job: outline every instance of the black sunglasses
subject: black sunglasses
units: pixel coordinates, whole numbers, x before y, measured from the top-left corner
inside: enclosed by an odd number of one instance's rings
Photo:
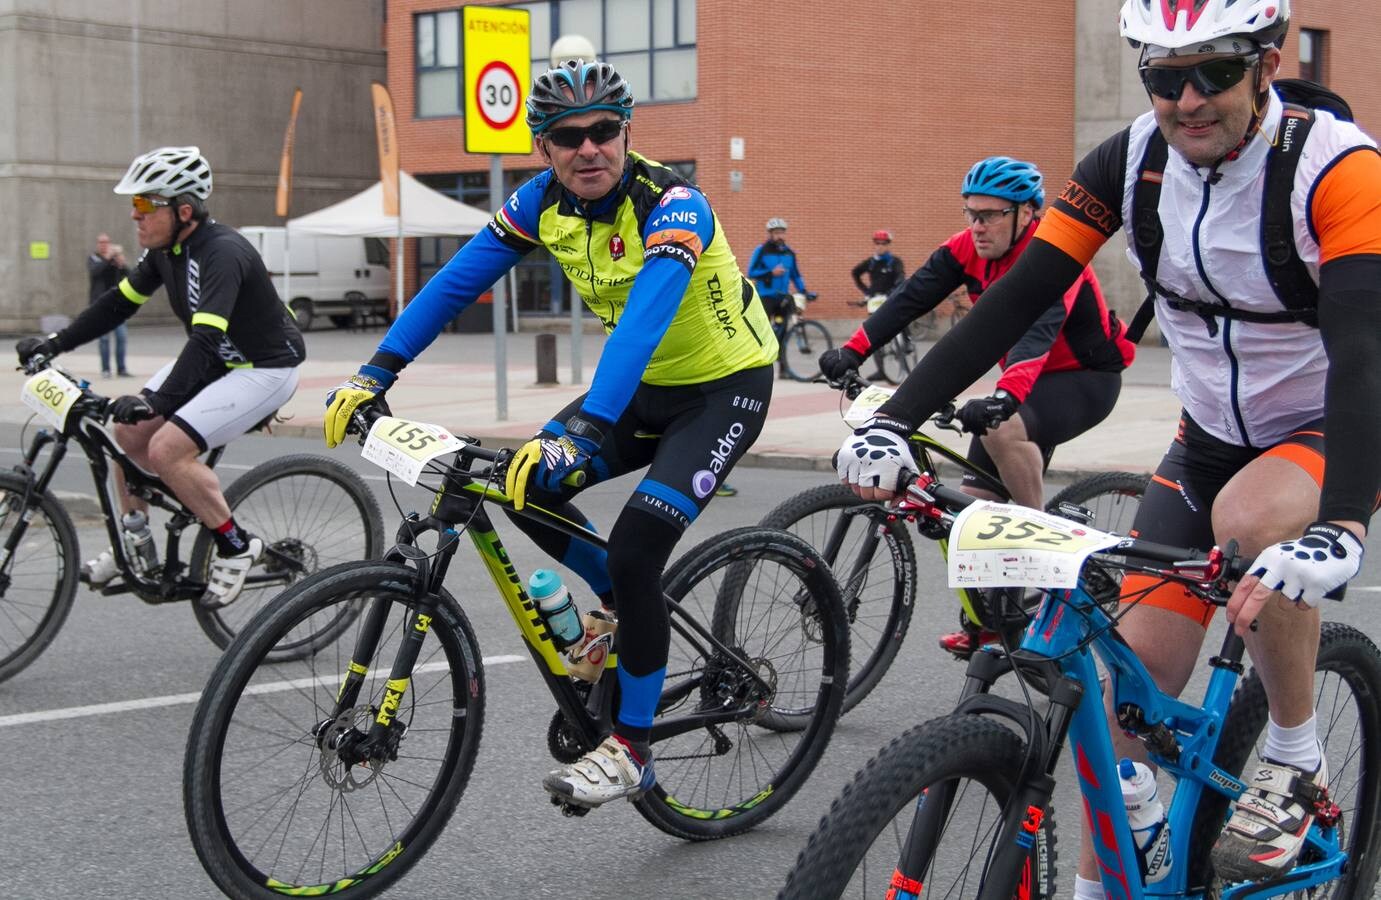
[[[1185,82],[1192,83],[1198,93],[1205,97],[1210,97],[1226,91],[1241,82],[1250,68],[1255,65],[1259,57],[1255,55],[1240,57],[1228,57],[1210,60],[1188,67],[1155,66],[1143,65],[1139,70],[1143,84],[1150,94],[1171,101],[1178,101],[1183,93]]]
[[[546,139],[557,146],[568,149],[579,149],[587,137],[596,145],[603,145],[613,140],[621,134],[625,123],[619,120],[600,120],[586,127],[554,127],[543,132]]]

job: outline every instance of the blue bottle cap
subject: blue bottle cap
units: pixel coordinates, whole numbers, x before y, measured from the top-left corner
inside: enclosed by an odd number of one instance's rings
[[[1128,758],[1122,758],[1119,764],[1119,774],[1122,779],[1130,781],[1135,777],[1136,772],[1134,762]]]
[[[561,578],[555,571],[548,569],[538,569],[531,575],[529,583],[529,594],[534,599],[546,598],[558,592],[562,585]]]

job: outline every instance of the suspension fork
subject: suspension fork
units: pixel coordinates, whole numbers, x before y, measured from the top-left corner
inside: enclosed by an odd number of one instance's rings
[[[15,469],[26,478],[26,492],[19,505],[20,520],[6,538],[4,544],[0,549],[0,573],[7,573],[14,554],[24,537],[38,503],[37,499],[45,492],[67,451],[67,441],[47,429],[39,429],[24,455],[24,463]],[[42,450],[49,442],[54,445],[50,459],[41,473],[36,473],[33,466]],[[4,510],[6,515],[13,513],[13,509]]]
[[[396,560],[405,559],[413,564],[414,593],[407,604],[409,618],[405,634],[391,668],[384,695],[370,730],[370,740],[382,739],[389,727],[405,693],[439,600],[439,593],[459,536],[452,528],[441,530],[436,564],[432,565],[428,554],[411,543],[399,543],[388,556]],[[373,660],[383,637],[388,614],[395,601],[381,595],[369,603],[332,714],[337,715],[357,704],[360,691],[370,671],[369,662]]]
[[[861,506],[843,512],[828,536],[822,555],[826,562],[834,568],[851,520],[855,517],[860,517],[866,522],[859,552],[847,577],[841,584],[846,611],[852,616],[856,613],[864,578],[880,540],[880,529],[886,527],[885,521],[880,521],[868,506]]]

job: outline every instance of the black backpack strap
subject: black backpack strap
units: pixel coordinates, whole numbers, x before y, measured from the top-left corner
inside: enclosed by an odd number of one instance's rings
[[[1306,265],[1299,256],[1294,237],[1294,224],[1290,198],[1301,153],[1314,120],[1313,114],[1305,107],[1287,103],[1283,110],[1276,141],[1267,156],[1263,194],[1261,244],[1266,275],[1278,299],[1293,316],[1289,321],[1300,321],[1317,328],[1318,289]]]
[[[1164,171],[1168,161],[1168,145],[1157,128],[1150,134],[1147,145],[1137,169],[1137,181],[1133,188],[1131,230],[1143,280],[1147,284],[1148,295],[1127,326],[1126,338],[1133,343],[1138,343],[1154,316],[1155,281],[1164,235],[1158,211]]]

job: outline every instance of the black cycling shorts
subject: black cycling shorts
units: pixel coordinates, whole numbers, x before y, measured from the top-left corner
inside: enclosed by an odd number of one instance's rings
[[[1306,423],[1271,448],[1245,447],[1228,443],[1209,434],[1183,411],[1176,436],[1157,469],[1137,512],[1131,535],[1148,540],[1206,550],[1216,544],[1210,512],[1222,488],[1240,471],[1260,456],[1283,458],[1299,466],[1321,486],[1325,467],[1323,419]],[[1164,584],[1152,577],[1127,574],[1123,587],[1124,602],[1140,599],[1141,604],[1172,610],[1207,626],[1216,608],[1176,585]]]
[[[1047,467],[1057,446],[1074,438],[1102,422],[1112,410],[1120,393],[1121,373],[1074,370],[1039,375],[1025,402],[1018,407],[1017,414],[1021,417],[1029,439],[1040,448]],[[970,461],[995,474],[998,469],[976,435],[971,441],[967,456]],[[965,472],[964,484],[974,484],[977,480]]]
[[[647,471],[626,506],[650,512],[684,530],[706,506],[733,466],[756,440],[764,423],[774,383],[772,366],[761,366],[701,384],[674,386],[640,384],[594,460],[592,485],[647,466]],[[580,411],[583,396],[563,409],[554,419],[562,423]]]

